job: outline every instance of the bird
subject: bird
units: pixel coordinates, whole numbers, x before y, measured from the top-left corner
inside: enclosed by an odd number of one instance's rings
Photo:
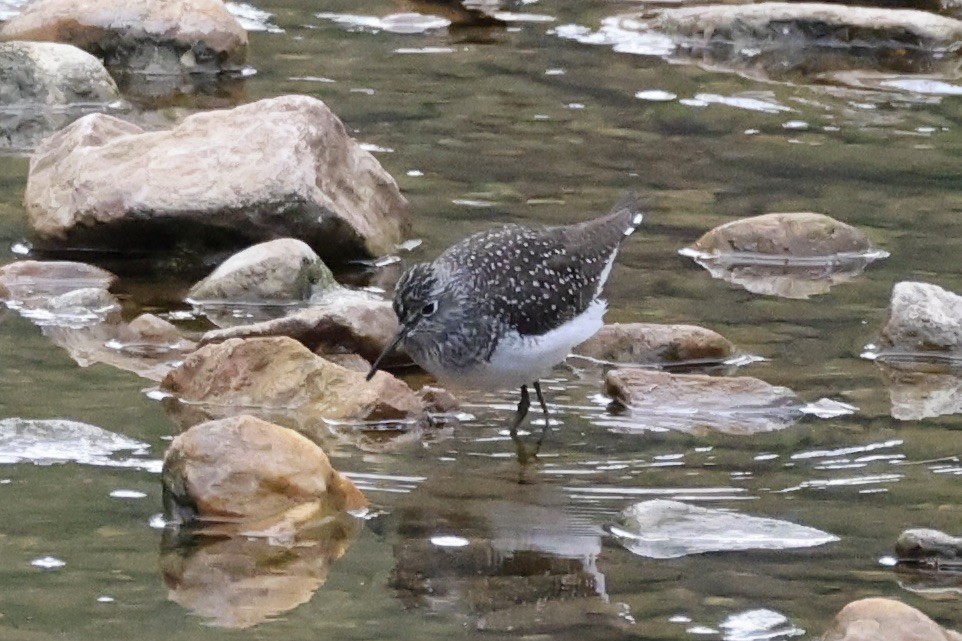
[[[536,228],[512,223],[470,235],[450,247],[432,261],[414,264],[403,273],[396,286],[392,305],[399,322],[397,334],[373,363],[366,380],[372,379],[384,359],[400,345],[412,359],[444,385],[490,391],[519,387],[521,396],[509,430],[521,459],[523,449],[516,430],[527,415],[530,405],[529,384],[533,387],[544,416],[544,427],[533,456],[537,456],[549,424],[549,414],[539,380],[564,360],[574,347],[592,337],[602,326],[607,304],[602,294],[622,241],[636,231],[643,219],[635,193],[626,194],[606,215],[577,224]]]

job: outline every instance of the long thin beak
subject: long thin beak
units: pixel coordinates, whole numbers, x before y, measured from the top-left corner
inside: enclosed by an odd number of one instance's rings
[[[384,359],[392,353],[406,336],[409,330],[402,326],[393,340],[382,352],[376,359],[373,364],[371,369],[366,376],[365,380],[370,381],[376,373],[382,360]]]

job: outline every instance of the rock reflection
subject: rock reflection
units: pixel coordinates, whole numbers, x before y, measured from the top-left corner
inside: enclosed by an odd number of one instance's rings
[[[710,272],[712,277],[740,286],[752,293],[776,296],[792,299],[805,299],[811,296],[827,293],[833,286],[850,281],[859,276],[871,262],[888,254],[878,251],[847,255],[841,254],[828,257],[777,257],[746,253],[715,255],[685,248],[678,253],[690,257]]]
[[[625,611],[608,602],[604,576],[595,565],[601,549],[601,530],[586,518],[572,511],[557,488],[536,484],[519,484],[510,472],[497,479],[497,472],[487,469],[483,478],[462,473],[433,479],[420,485],[394,512],[402,539],[395,547],[396,564],[390,581],[404,604],[460,617],[478,629],[519,633],[576,632],[592,626],[619,627],[625,624]]]
[[[888,387],[891,405],[891,416],[897,420],[910,421],[962,413],[962,379],[958,375],[906,370],[879,364],[882,379]]]
[[[342,513],[322,521],[311,528],[300,530],[292,542],[281,546],[266,538],[224,538],[205,536],[168,528],[161,541],[160,564],[169,599],[205,618],[211,626],[231,628],[248,628],[306,603],[326,581],[330,566],[346,552],[357,535],[360,527],[358,519]]]

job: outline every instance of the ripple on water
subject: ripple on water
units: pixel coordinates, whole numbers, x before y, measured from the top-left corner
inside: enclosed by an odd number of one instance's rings
[[[764,608],[745,611],[734,614],[725,619],[718,627],[723,631],[723,640],[728,641],[761,641],[783,639],[804,635],[805,630],[796,626],[785,616],[778,612]]]
[[[366,16],[352,14],[322,13],[315,14],[317,18],[332,21],[352,31],[365,31],[375,33],[382,31],[399,34],[421,34],[446,28],[451,24],[450,20],[437,16],[421,14],[412,12],[393,14],[384,17]]]
[[[274,33],[283,33],[285,31],[273,23],[273,15],[266,11],[257,8],[247,3],[226,2],[226,8],[238,21],[244,29],[248,31]]]

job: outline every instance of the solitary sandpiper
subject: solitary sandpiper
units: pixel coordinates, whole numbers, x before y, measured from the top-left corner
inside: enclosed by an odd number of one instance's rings
[[[401,344],[414,361],[444,384],[492,391],[520,386],[521,398],[509,431],[521,457],[523,450],[516,431],[531,405],[527,385],[532,384],[546,420],[535,454],[543,441],[549,418],[539,379],[564,360],[572,348],[590,338],[601,328],[607,303],[600,297],[621,243],[643,220],[634,195],[627,195],[607,215],[579,224],[534,229],[514,223],[471,235],[447,249],[432,262],[412,265],[399,280],[392,305],[399,320],[399,330],[393,341],[375,361],[367,377],[372,378],[383,358]]]

